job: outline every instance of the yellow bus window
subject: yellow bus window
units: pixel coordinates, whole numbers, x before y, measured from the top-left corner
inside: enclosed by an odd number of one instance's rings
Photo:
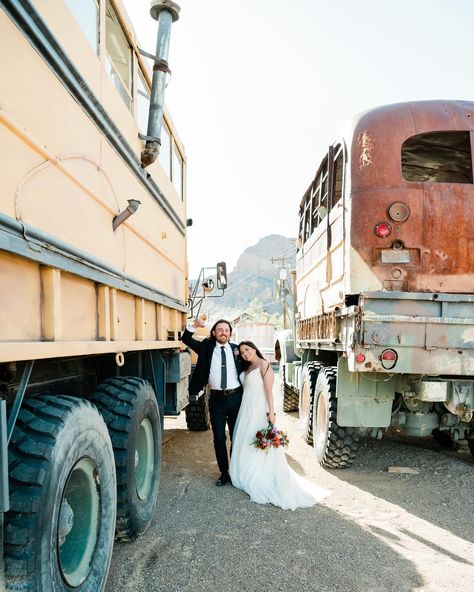
[[[147,131],[150,100],[150,91],[143,75],[139,69],[137,84],[137,111],[136,115],[139,129],[142,134],[146,135]]]
[[[132,104],[132,52],[131,47],[123,30],[117,15],[109,0],[106,5],[106,63],[107,71],[115,87],[129,109],[131,110]]]
[[[96,55],[98,54],[98,4],[97,0],[66,0],[66,4],[78,23],[82,31],[91,45]]]

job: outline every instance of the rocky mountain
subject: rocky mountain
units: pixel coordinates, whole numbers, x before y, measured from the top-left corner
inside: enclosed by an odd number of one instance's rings
[[[222,298],[207,298],[204,307],[208,313],[214,317],[219,314],[228,318],[248,310],[252,301],[255,309],[255,300],[259,301],[264,312],[271,316],[282,312],[281,304],[275,296],[275,289],[281,267],[292,269],[295,265],[296,248],[294,239],[274,234],[260,239],[258,243],[247,248],[240,256],[234,269],[227,274],[228,286]]]

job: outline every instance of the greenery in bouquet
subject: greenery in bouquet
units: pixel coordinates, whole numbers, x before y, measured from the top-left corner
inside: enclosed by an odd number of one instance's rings
[[[278,429],[269,422],[268,425],[263,428],[258,430],[251,444],[257,449],[267,451],[272,448],[284,448],[288,446],[289,440],[286,433]]]

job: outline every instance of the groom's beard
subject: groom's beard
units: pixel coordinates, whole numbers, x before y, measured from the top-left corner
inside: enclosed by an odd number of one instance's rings
[[[219,336],[221,337],[216,337],[216,342],[221,344],[224,345],[228,342],[230,338],[225,336]]]

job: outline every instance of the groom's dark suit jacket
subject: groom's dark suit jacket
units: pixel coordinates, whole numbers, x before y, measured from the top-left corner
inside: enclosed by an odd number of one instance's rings
[[[212,356],[216,343],[215,339],[209,338],[205,338],[202,342],[193,338],[193,334],[186,329],[181,338],[182,342],[198,354],[197,362],[190,381],[189,392],[194,399],[199,393],[208,383]],[[232,349],[234,356],[233,356],[236,366],[238,377],[242,369],[239,354],[238,346],[233,343],[229,343]]]

